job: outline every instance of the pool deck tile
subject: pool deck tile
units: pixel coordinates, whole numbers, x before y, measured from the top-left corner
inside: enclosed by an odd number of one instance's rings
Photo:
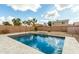
[[[21,33],[16,33],[6,34],[0,35],[0,54],[43,54],[43,53],[33,48],[23,44],[22,43],[15,40],[7,36],[11,35],[15,35],[28,33],[30,32],[23,32]],[[36,32],[33,31],[29,33],[42,33],[51,35],[58,36],[65,37],[64,47],[63,50],[63,54],[79,54],[79,44],[75,38],[73,37],[69,37],[69,35],[65,33],[57,32],[50,32],[40,31],[42,32],[38,31]]]
[[[8,37],[4,36],[0,36],[0,54],[39,54],[43,53],[39,51],[30,47],[19,42]]]

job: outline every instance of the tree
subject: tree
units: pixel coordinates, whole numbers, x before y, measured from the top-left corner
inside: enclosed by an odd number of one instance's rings
[[[50,21],[48,21],[48,26],[50,26],[50,32],[51,30],[52,22]]]
[[[34,23],[38,22],[37,21],[36,18],[33,18],[32,21]]]
[[[36,18],[33,18],[32,20],[32,24],[34,25],[32,25],[35,31],[37,31],[37,28],[35,23],[37,23],[37,22]]]
[[[29,23],[26,21],[21,22],[24,24],[25,24]]]
[[[4,24],[2,25],[12,25],[7,21],[2,23]]]
[[[26,25],[31,25],[32,20],[27,20],[26,22],[26,20],[22,22],[24,25],[28,24]]]
[[[23,25],[24,24],[30,25],[32,21],[30,20],[26,20],[28,21],[23,21]]]
[[[32,28],[33,26],[34,30],[37,30],[36,24],[35,23],[37,22],[36,18],[31,19],[26,21],[23,21],[23,24],[27,24],[28,25],[32,24]]]
[[[12,21],[14,25],[14,26],[18,26],[21,25],[21,19],[19,18],[15,18],[13,19],[12,20]]]
[[[48,26],[52,26],[52,22],[50,21],[48,21]]]

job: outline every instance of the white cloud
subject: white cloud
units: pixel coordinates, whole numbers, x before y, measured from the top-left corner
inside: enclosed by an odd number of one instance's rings
[[[55,10],[53,11],[47,12],[47,14],[45,14],[44,18],[45,16],[45,19],[52,20],[53,19],[54,20],[58,18],[60,16],[57,10]]]
[[[70,8],[73,13],[75,16],[75,17],[68,22],[71,24],[73,24],[75,22],[79,22],[79,4],[75,4]]]
[[[70,19],[69,22],[69,24],[73,24],[75,22],[79,22],[79,17],[75,17],[74,19]]]
[[[72,16],[73,16],[73,14],[78,16],[73,17],[73,19],[69,19],[69,22],[70,24],[73,24],[74,22],[79,21],[79,16],[78,15],[79,15],[79,4],[72,4],[72,5],[69,5],[69,4],[55,4],[56,9],[54,11],[50,11],[45,14],[45,15],[41,15],[41,17],[45,17],[45,19],[48,19],[48,20],[64,19],[63,16],[60,15],[59,12],[61,11],[62,12],[64,10],[68,8],[70,10],[72,11],[72,13],[73,13]],[[61,18],[62,17],[62,18]]]
[[[30,20],[34,18],[33,17],[29,17],[26,19]]]
[[[48,20],[43,20],[45,19],[41,20],[37,20],[39,21],[36,23],[43,24],[48,22]]]
[[[7,5],[9,6],[15,10],[23,11],[30,10],[34,12],[35,12],[41,7],[40,4],[9,4],[11,5]]]
[[[16,17],[9,16],[7,17],[4,16],[0,17],[0,25],[2,25],[2,22],[7,21],[11,24],[13,24],[12,21],[13,17],[14,18]]]
[[[9,16],[5,18],[8,20],[5,20],[11,23],[9,24],[13,24],[12,21],[13,18],[16,18],[12,16]]]
[[[74,12],[79,12],[79,5],[73,5],[74,6],[70,9]]]
[[[59,4],[55,5],[57,11],[62,11],[68,8],[70,9],[68,10],[71,10],[73,14],[72,13],[72,17],[74,13],[74,15],[78,15],[72,19],[69,19],[69,24],[73,24],[75,22],[79,22],[79,15],[78,17],[79,13],[79,4],[71,4],[73,5],[65,4]]]
[[[41,17],[45,17],[45,19],[51,19],[55,20],[59,18],[60,16],[59,11],[61,11],[67,8],[71,8],[72,6],[73,5],[65,4],[55,4],[54,7],[55,5],[56,9],[52,11],[47,12],[47,14],[43,15],[41,15]]]
[[[44,17],[43,13],[41,16],[42,17]]]
[[[70,8],[74,5],[64,4],[55,4],[56,9],[59,11],[61,11],[67,8]]]
[[[4,20],[5,22],[5,17],[3,16],[1,17],[0,18],[0,26]]]

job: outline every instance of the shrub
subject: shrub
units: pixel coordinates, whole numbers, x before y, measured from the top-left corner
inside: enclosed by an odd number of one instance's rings
[[[3,22],[3,25],[7,25],[11,26],[11,24],[10,23],[6,21],[7,22]]]
[[[34,27],[34,31],[37,31],[38,30],[37,27]]]

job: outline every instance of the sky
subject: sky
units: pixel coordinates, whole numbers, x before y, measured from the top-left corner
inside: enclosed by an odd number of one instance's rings
[[[68,4],[0,4],[0,23],[1,25],[3,21],[10,21],[8,22],[12,23],[12,19],[15,18],[20,18],[22,21],[30,19],[35,18],[37,19],[38,23],[45,23],[46,22],[47,24],[48,21],[61,20],[69,19],[69,23],[73,24],[71,23],[79,21],[79,4],[72,4],[74,5]]]

